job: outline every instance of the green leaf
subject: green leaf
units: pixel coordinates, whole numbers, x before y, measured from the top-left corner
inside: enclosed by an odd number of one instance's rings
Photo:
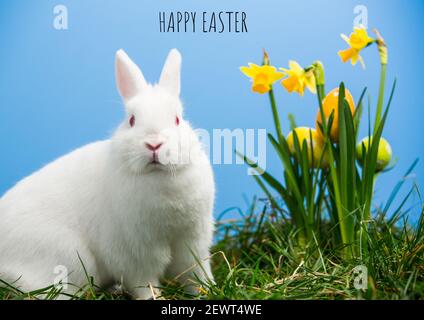
[[[381,137],[391,104],[395,90],[396,86],[396,79],[393,84],[390,96],[388,103],[378,127],[374,132],[372,139],[370,148],[368,150],[367,155],[365,160],[364,173],[365,174],[364,181],[365,188],[366,192],[366,209],[365,214],[368,215],[367,219],[369,219],[370,214],[371,204],[373,193],[374,178],[376,167],[377,162],[378,148]]]
[[[354,194],[355,190],[352,188],[353,180],[352,164],[354,161],[352,154],[355,149],[351,139],[354,133],[353,124],[353,120],[351,116],[349,106],[345,98],[345,88],[343,83],[341,83],[339,89],[338,103],[339,123],[339,170],[338,175],[340,178],[340,192],[343,211],[339,213],[339,222],[345,236],[346,243],[351,244],[354,240],[354,221],[352,215],[350,214],[353,210]],[[345,117],[348,112],[350,116],[350,118]]]
[[[246,156],[237,151],[236,150],[237,155],[238,155],[243,158],[246,163],[252,168],[257,171],[262,178],[272,187],[279,193],[281,194],[281,193],[285,192],[285,190],[281,183],[271,175]]]
[[[302,198],[297,181],[295,175],[292,165],[291,158],[291,154],[286,140],[283,136],[280,145],[271,134],[267,134],[271,143],[277,152],[282,162],[284,167],[287,174],[287,188],[294,194],[296,198],[299,203],[303,203]]]
[[[416,166],[419,160],[418,158],[417,158],[408,169],[401,180],[397,183],[395,187],[392,191],[386,204],[383,210],[383,215],[385,216],[393,202],[396,198],[401,188],[405,182],[407,177],[408,176],[409,176]]]
[[[365,87],[362,92],[354,113],[353,120],[354,118],[355,137],[358,138],[360,120],[362,115],[363,105],[363,103],[362,102],[364,97],[367,90],[367,88]]]
[[[294,115],[291,113],[289,113],[288,116],[289,121],[290,125],[290,129],[293,130],[296,128],[297,128],[297,126]]]

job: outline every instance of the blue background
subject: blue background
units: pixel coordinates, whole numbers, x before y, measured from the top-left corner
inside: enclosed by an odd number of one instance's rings
[[[140,67],[148,81],[157,81],[166,55],[171,48],[177,47],[183,54],[182,93],[187,117],[195,126],[211,130],[215,128],[265,128],[273,132],[273,125],[267,97],[251,93],[249,81],[239,71],[239,66],[252,62],[260,63],[262,47],[269,51],[273,64],[286,67],[289,59],[295,59],[305,66],[317,59],[323,60],[326,68],[327,90],[336,87],[343,79],[357,100],[364,86],[369,88],[374,109],[378,90],[379,67],[377,51],[374,46],[364,51],[363,56],[367,65],[367,70],[341,63],[336,51],[347,47],[339,33],[350,34],[355,16],[352,8],[359,4],[368,6],[368,28],[379,27],[389,45],[388,88],[396,76],[398,80],[397,90],[384,135],[390,142],[398,162],[395,169],[382,176],[377,183],[376,202],[384,201],[393,187],[416,157],[424,158],[424,138],[422,127],[424,100],[422,79],[424,50],[421,33],[424,29],[424,2],[419,0],[401,1],[258,1],[254,0],[156,1],[81,1],[2,1],[0,8],[0,195],[22,178],[57,157],[91,141],[107,138],[122,119],[123,111],[114,81],[114,52],[123,47]],[[159,33],[158,11],[197,11],[199,16],[202,11],[243,11],[247,13],[248,33],[214,34],[196,33]],[[247,207],[243,195],[248,199],[260,193],[253,179],[246,174],[246,167],[242,165],[216,165],[215,169],[217,188],[216,215],[230,207]],[[307,93],[302,99],[297,95],[290,95],[277,85],[276,92],[285,133],[288,132],[287,112],[293,112],[299,125],[313,126],[316,113],[316,96]],[[64,32],[53,29],[53,7],[59,4],[67,5],[69,17],[69,29]],[[268,168],[277,173],[281,168],[268,145]],[[417,183],[422,185],[424,180],[424,162],[415,169]],[[411,204],[418,203],[416,197]]]

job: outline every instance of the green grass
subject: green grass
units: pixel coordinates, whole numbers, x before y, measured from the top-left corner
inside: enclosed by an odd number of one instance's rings
[[[230,224],[223,227],[228,233],[215,249],[226,253],[226,258],[230,262],[231,270],[226,264],[222,257],[217,256],[215,272],[219,285],[212,288],[209,297],[216,298],[247,299],[417,299],[424,299],[424,223],[422,214],[418,228],[397,227],[391,222],[386,221],[381,217],[377,218],[371,226],[366,237],[370,247],[369,254],[361,259],[341,259],[337,249],[333,247],[331,238],[324,244],[309,243],[305,246],[297,242],[292,225],[270,217],[258,228],[259,223],[257,216],[253,216],[238,225]],[[359,265],[367,266],[369,274],[367,291],[358,290],[353,287],[353,269]],[[329,226],[325,224],[321,227],[325,229]],[[228,277],[229,269],[232,275]]]
[[[396,219],[386,219],[382,210],[372,221],[365,238],[370,248],[366,256],[349,260],[340,257],[339,250],[331,237],[320,242],[298,243],[295,226],[260,201],[255,201],[251,208],[240,219],[224,220],[218,222],[217,235],[220,239],[213,248],[211,257],[216,284],[210,285],[204,284],[203,296],[192,296],[185,294],[183,288],[177,284],[169,281],[163,284],[161,299],[355,299],[424,299],[424,212],[422,208],[419,223],[413,228],[399,217],[408,210],[404,210]],[[4,284],[0,290],[0,299],[55,299],[60,292],[51,287],[25,294],[12,286]],[[126,299],[132,298],[124,294],[114,294],[101,290],[94,285],[94,280],[87,275],[87,285],[71,299],[105,300]],[[360,264],[368,267],[368,290],[358,290],[353,287],[353,269]],[[328,223],[323,223],[321,232],[331,234]]]

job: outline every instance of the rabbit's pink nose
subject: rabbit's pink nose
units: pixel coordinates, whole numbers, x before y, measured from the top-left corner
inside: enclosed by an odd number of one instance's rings
[[[162,143],[154,144],[145,143],[145,144],[147,148],[148,149],[152,151],[155,151],[159,149],[162,145]]]

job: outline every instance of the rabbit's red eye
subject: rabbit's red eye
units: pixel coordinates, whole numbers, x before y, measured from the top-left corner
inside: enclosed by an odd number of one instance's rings
[[[136,116],[132,115],[129,120],[129,123],[132,128],[135,124],[135,117]]]
[[[176,116],[175,120],[175,124],[178,126],[180,124],[180,120],[178,116]]]

